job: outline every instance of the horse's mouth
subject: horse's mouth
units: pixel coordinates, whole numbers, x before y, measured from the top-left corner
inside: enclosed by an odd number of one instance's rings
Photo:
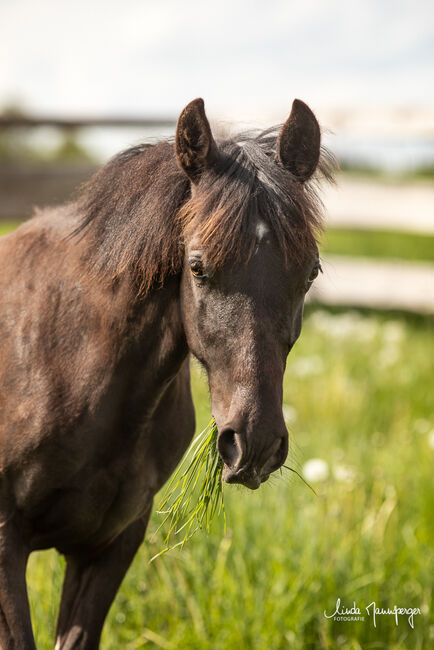
[[[260,476],[254,469],[243,468],[236,470],[225,465],[224,465],[222,477],[223,481],[229,484],[237,484],[242,485],[252,490],[255,490],[259,488],[261,484],[268,480],[270,474],[264,474]]]

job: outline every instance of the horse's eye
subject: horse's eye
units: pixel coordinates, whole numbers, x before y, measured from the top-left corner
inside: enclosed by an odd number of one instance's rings
[[[322,268],[319,262],[318,262],[312,270],[307,282],[306,291],[308,290],[318,275],[321,270],[322,273]]]
[[[204,277],[204,271],[202,262],[198,260],[196,260],[190,263],[190,269],[192,273],[195,277],[200,277],[198,278]]]

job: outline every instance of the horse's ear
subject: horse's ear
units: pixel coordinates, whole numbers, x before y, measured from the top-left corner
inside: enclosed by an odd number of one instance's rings
[[[293,103],[291,113],[288,119],[283,126],[278,139],[277,146],[277,157],[284,167],[290,171],[299,181],[303,182],[310,178],[317,166],[320,154],[320,128],[315,116],[309,107],[302,100],[295,99]]]
[[[177,126],[175,142],[175,150],[178,162],[180,166],[193,182],[197,181],[202,171],[213,164],[217,157],[217,146],[212,135],[209,123],[205,113],[203,99],[197,98],[188,104],[182,112],[179,118]]]

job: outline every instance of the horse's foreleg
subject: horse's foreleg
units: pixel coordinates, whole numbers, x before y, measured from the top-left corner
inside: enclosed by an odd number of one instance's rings
[[[68,556],[57,630],[57,638],[55,650],[94,650],[98,648],[101,633],[105,618],[122,580],[144,536],[151,507],[148,514],[128,527],[100,554],[91,560],[85,561],[75,556]]]
[[[25,576],[28,553],[12,521],[0,522],[0,650],[36,650],[34,640],[31,623]]]

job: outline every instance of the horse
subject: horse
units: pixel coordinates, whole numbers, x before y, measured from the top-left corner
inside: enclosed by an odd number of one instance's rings
[[[0,240],[0,568],[0,643],[2,650],[35,650],[25,578],[26,565],[30,552],[55,547],[67,560],[56,633],[56,650],[89,650],[98,648],[105,617],[125,574],[144,536],[155,495],[172,473],[195,434],[195,417],[189,378],[189,360],[194,354],[207,373],[213,414],[218,428],[217,447],[223,466],[223,480],[255,489],[284,463],[288,450],[288,434],[282,413],[282,384],[287,355],[301,332],[304,297],[320,269],[317,239],[323,221],[317,182],[330,173],[317,119],[307,104],[295,99],[288,119],[282,127],[215,140],[200,97],[187,105],[180,115],[174,139],[134,147],[112,158],[64,206],[44,209]]]

